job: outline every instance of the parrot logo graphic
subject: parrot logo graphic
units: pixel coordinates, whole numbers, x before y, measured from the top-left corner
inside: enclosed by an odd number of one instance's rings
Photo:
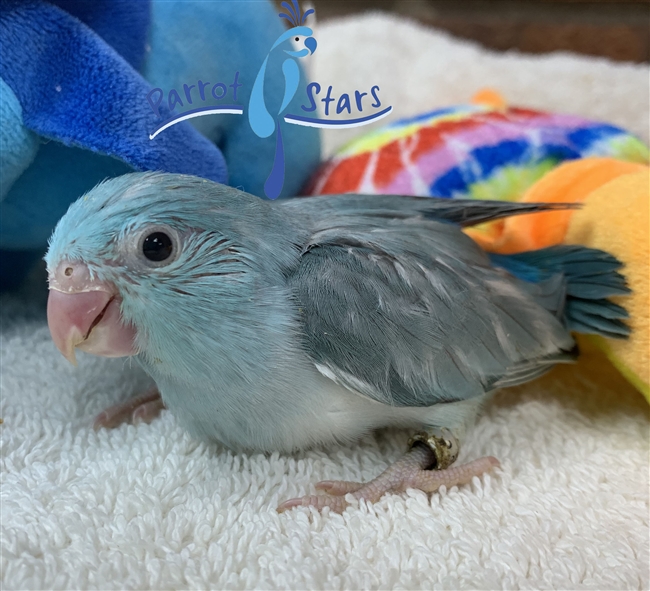
[[[282,0],[279,17],[291,22],[291,28],[279,35],[270,48],[255,77],[248,102],[247,119],[253,134],[262,139],[271,138],[275,132],[275,149],[271,170],[264,184],[264,193],[268,199],[277,199],[282,191],[285,179],[285,148],[282,131],[283,124],[325,129],[345,129],[369,125],[389,115],[394,107],[383,104],[379,96],[380,87],[376,83],[365,92],[359,89],[335,92],[332,84],[309,82],[304,89],[305,104],[300,105],[300,110],[294,113],[285,112],[301,87],[301,71],[297,60],[314,54],[317,44],[313,30],[305,25],[306,18],[316,11],[309,9],[302,14],[297,0]],[[238,89],[242,87],[237,70],[231,80],[207,81],[211,76],[203,77],[194,84],[183,84],[181,89],[172,88],[166,92],[161,88],[152,88],[146,98],[156,119],[155,127],[148,137],[153,141],[160,133],[177,124],[193,118],[217,114],[244,115],[244,106],[238,103]],[[282,78],[278,80],[282,100],[280,106],[271,114],[265,100],[265,83],[268,96],[270,79],[275,73],[276,57],[281,65]]]
[[[285,169],[284,149],[280,122],[281,116],[297,92],[300,80],[300,69],[296,60],[315,53],[317,43],[311,28],[303,26],[307,16],[315,12],[311,8],[301,15],[297,0],[292,0],[293,7],[286,0],[280,4],[288,13],[279,13],[280,17],[289,21],[293,26],[277,38],[261,66],[255,79],[249,103],[248,115],[250,127],[259,138],[267,138],[276,132],[276,149],[272,169],[264,185],[265,194],[270,199],[276,199],[280,194],[284,183]],[[284,78],[284,93],[281,105],[274,117],[267,109],[264,97],[264,86],[266,71],[270,55],[285,42],[293,38],[297,44],[301,39],[305,47],[297,50],[281,49],[287,56],[281,65]]]

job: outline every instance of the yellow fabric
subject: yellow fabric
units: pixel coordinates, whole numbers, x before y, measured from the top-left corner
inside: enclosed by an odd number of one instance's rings
[[[618,302],[629,311],[632,334],[628,340],[616,340],[593,337],[594,341],[626,377],[650,399],[649,385],[650,381],[650,210],[650,167],[640,172],[620,176],[606,183],[588,195],[583,209],[574,213],[569,222],[565,243],[580,244],[604,250],[611,253],[625,263],[624,273],[633,292],[631,296],[618,298]]]
[[[586,158],[563,163],[545,175],[526,192],[520,201],[525,202],[545,202],[566,203],[583,202],[592,191],[611,180],[621,175],[647,170],[647,166],[641,164],[626,162],[610,158]],[[494,223],[494,229],[488,233],[470,229],[466,232],[486,250],[506,254],[536,249],[563,243],[573,210],[512,217]]]

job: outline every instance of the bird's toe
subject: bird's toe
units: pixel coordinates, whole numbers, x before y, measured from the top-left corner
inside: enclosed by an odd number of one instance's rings
[[[134,422],[132,423],[143,422],[149,423],[158,416],[164,407],[160,394],[156,388],[152,388],[143,395],[110,407],[106,409],[97,415],[94,421],[94,429],[97,430],[104,428],[111,429],[117,427],[123,423]]]

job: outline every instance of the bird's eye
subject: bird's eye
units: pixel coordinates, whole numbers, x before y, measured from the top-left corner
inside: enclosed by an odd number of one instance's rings
[[[298,42],[299,41],[299,37],[295,37],[295,41]]]
[[[155,231],[145,236],[145,237],[142,243],[142,252],[149,261],[156,262],[161,262],[170,258],[173,253],[173,243],[171,237],[163,231]]]
[[[135,269],[146,270],[165,267],[175,262],[183,252],[183,243],[181,239],[181,235],[177,229],[169,225],[152,223],[136,228],[132,231],[126,233],[119,246],[120,253],[127,265]]]

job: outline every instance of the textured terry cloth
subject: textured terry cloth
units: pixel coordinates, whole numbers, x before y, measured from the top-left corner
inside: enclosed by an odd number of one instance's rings
[[[311,491],[317,479],[371,479],[404,451],[408,431],[381,432],[353,446],[333,446],[289,456],[239,455],[194,441],[179,428],[168,411],[151,424],[95,433],[90,426],[93,416],[104,407],[141,391],[149,382],[129,360],[106,360],[79,354],[79,368],[72,368],[57,352],[49,337],[43,312],[35,312],[16,298],[0,298],[1,341],[1,456],[0,583],[4,589],[645,589],[649,588],[649,408],[642,396],[598,356],[590,367],[561,367],[539,381],[498,394],[466,441],[461,461],[489,454],[500,458],[503,468],[471,484],[430,496],[414,491],[385,497],[375,506],[352,507],[341,516],[300,509],[279,515],[273,510],[279,501]],[[313,79],[353,90],[370,88],[373,79],[401,97],[391,99],[400,117],[459,102],[491,81],[516,102],[547,110],[573,110],[577,115],[612,122],[647,138],[648,68],[568,55],[534,56],[493,53],[407,21],[376,15],[326,23],[317,30],[318,48]],[[350,130],[326,132],[328,149],[350,137]]]
[[[182,431],[168,411],[150,425],[123,426],[114,431],[93,432],[91,418],[105,406],[144,390],[148,380],[127,361],[99,359],[80,353],[78,369],[66,363],[51,342],[43,314],[26,314],[22,305],[6,296],[2,300],[2,416],[0,567],[3,589],[540,589],[648,589],[648,441],[649,407],[640,394],[600,358],[592,356],[593,366],[559,368],[538,382],[500,393],[472,432],[462,452],[461,462],[487,454],[500,458],[503,468],[466,486],[428,495],[416,491],[386,496],[374,506],[353,506],[342,515],[322,514],[303,508],[278,515],[274,508],[284,499],[312,492],[314,482],[323,479],[369,480],[404,452],[408,431],[381,432],[352,446],[333,446],[292,455],[237,454],[197,442]]]

